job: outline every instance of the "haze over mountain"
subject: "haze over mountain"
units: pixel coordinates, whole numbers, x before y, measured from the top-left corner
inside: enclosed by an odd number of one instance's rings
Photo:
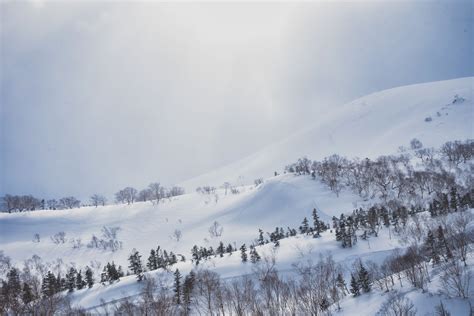
[[[202,4],[131,2],[114,3],[91,1],[37,1],[31,2],[1,1],[0,35],[1,41],[0,193],[41,195],[50,198],[71,195],[86,198],[95,191],[109,196],[125,185],[143,186],[152,181],[159,181],[168,186],[208,172],[246,156],[301,129],[326,120],[326,115],[342,104],[372,92],[404,85],[464,77],[474,75],[472,1],[424,1],[284,3]]]

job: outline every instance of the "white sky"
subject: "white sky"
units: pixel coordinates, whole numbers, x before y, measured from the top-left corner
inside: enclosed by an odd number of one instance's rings
[[[29,193],[49,198],[70,194],[84,198],[95,192],[109,195],[126,185],[145,187],[151,180],[171,185],[238,159],[305,126],[316,124],[330,108],[371,92],[402,85],[473,75],[473,6],[471,1],[413,2],[330,2],[290,4],[216,3],[88,2],[23,2],[3,1],[0,5],[1,84],[0,115],[0,193]]]

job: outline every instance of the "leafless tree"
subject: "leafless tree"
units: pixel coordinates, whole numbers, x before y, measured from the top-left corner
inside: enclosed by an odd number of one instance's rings
[[[62,231],[61,231],[52,236],[51,237],[52,242],[56,244],[64,244],[66,241],[66,233]]]
[[[150,183],[148,187],[150,190],[151,194],[151,198],[154,202],[158,204],[160,200],[163,196],[162,195],[161,187],[160,183],[156,182],[152,182],[154,183]]]
[[[98,194],[95,194],[90,197],[90,201],[93,206],[98,207],[100,205],[105,206],[106,202],[107,199],[103,196]]]
[[[416,309],[412,301],[406,297],[396,292],[391,292],[388,296],[387,300],[386,300],[377,314],[381,316],[416,316]]]
[[[220,222],[214,221],[212,225],[210,226],[208,230],[210,234],[211,238],[219,237],[222,235],[223,231],[223,226],[218,223]]]
[[[136,199],[137,194],[137,190],[135,188],[131,187],[126,187],[115,194],[116,200],[117,202],[122,203],[133,204]]]
[[[456,297],[467,298],[472,297],[473,293],[472,294],[471,284],[473,280],[473,275],[469,268],[463,266],[458,260],[453,260],[442,264],[441,269],[442,269],[441,280],[442,287],[445,294],[451,297]]]
[[[80,207],[80,200],[79,200],[72,196],[68,196],[70,197],[64,197],[59,200],[59,208],[68,209],[76,208]]]
[[[178,243],[181,239],[182,237],[182,233],[181,230],[175,229],[172,236],[174,240],[176,240]]]

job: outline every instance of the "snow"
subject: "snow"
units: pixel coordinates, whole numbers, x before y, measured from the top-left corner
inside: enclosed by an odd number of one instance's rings
[[[399,146],[408,146],[411,139],[418,138],[427,147],[437,147],[447,141],[474,137],[474,109],[473,105],[474,77],[405,86],[374,93],[351,102],[337,109],[328,109],[318,117],[314,117],[315,125],[286,138],[234,163],[180,184],[188,190],[193,190],[198,186],[207,184],[217,186],[226,181],[236,185],[252,183],[255,178],[268,177],[276,171],[282,172],[285,165],[291,163],[304,156],[313,159],[320,159],[335,153],[352,157],[369,158],[396,153]],[[432,117],[432,122],[425,122],[425,117]],[[464,102],[454,101],[463,98]]]
[[[149,202],[99,207],[85,207],[70,210],[42,211],[8,214],[0,212],[0,249],[10,256],[14,264],[18,264],[35,254],[50,262],[61,258],[65,264],[74,263],[79,269],[94,262],[113,262],[128,267],[127,258],[133,248],[138,249],[145,261],[151,249],[159,245],[164,249],[185,255],[188,260],[172,266],[187,274],[193,267],[189,261],[192,245],[216,247],[220,241],[248,245],[258,237],[258,228],[270,233],[276,226],[297,228],[305,216],[310,219],[313,208],[317,209],[322,220],[329,222],[332,216],[339,216],[367,203],[352,193],[343,190],[338,197],[324,185],[306,176],[282,175],[271,177],[274,171],[282,172],[284,166],[302,156],[317,159],[335,153],[351,156],[374,157],[378,155],[396,153],[399,146],[408,146],[410,139],[417,137],[426,146],[437,146],[449,140],[474,138],[473,121],[473,99],[474,77],[395,88],[366,96],[324,115],[314,127],[300,132],[230,165],[183,183],[188,194],[161,201],[157,206]],[[360,240],[354,248],[342,250],[329,230],[320,239],[298,236],[284,239],[275,253],[279,271],[291,273],[296,258],[317,260],[320,254],[331,252],[336,261],[349,267],[360,258],[380,263],[394,248],[403,247],[396,239],[390,239],[387,229],[381,229],[379,238],[370,238],[368,242]],[[132,275],[112,285],[96,284],[93,288],[76,291],[70,295],[75,305],[90,308],[101,304],[101,300],[109,301],[139,294],[141,285]],[[222,258],[213,258],[199,265],[217,271],[224,279],[252,273],[252,263],[242,264],[238,253]],[[357,299],[346,298],[342,303],[344,316],[358,310],[360,314],[374,315],[384,300],[382,293],[372,293]],[[120,228],[118,238],[122,243],[122,249],[112,252],[85,247],[94,234],[99,237],[103,226]],[[409,287],[403,289],[412,300],[428,305],[418,309],[421,315],[433,312],[434,305],[439,304],[439,297],[417,292]],[[220,188],[210,195],[194,192],[196,187],[204,185],[220,186],[226,181],[238,186],[240,194],[232,194]],[[207,230],[215,220],[224,228],[222,237],[212,238]],[[452,315],[464,315],[467,307],[464,301],[451,300],[450,307],[460,306]],[[66,233],[67,243],[55,245],[49,237],[61,231]],[[258,248],[260,255],[273,253],[272,243]],[[82,240],[83,247],[75,250],[70,243],[73,238]],[[255,187],[252,180],[261,177],[267,178],[263,184]],[[183,233],[179,242],[171,237],[176,229]],[[32,242],[35,232],[42,238],[39,243]],[[168,275],[162,271],[152,271],[148,275]],[[431,122],[424,122],[427,116],[433,117]]]

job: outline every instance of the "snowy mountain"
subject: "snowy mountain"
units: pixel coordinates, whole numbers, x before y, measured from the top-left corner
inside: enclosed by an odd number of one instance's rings
[[[35,255],[50,263],[50,267],[60,268],[73,265],[79,268],[93,267],[97,277],[106,262],[114,262],[127,268],[130,251],[134,248],[141,252],[144,261],[151,250],[158,246],[184,256],[188,259],[173,266],[186,274],[194,267],[190,260],[193,245],[217,248],[220,241],[233,244],[237,248],[243,243],[250,245],[258,236],[259,228],[268,233],[279,226],[297,228],[304,217],[310,218],[313,208],[317,210],[322,221],[329,223],[333,217],[371,203],[345,189],[338,197],[325,185],[306,176],[282,173],[284,166],[303,156],[317,160],[334,153],[355,157],[372,157],[396,153],[400,146],[408,146],[411,139],[418,138],[426,146],[438,147],[446,141],[474,139],[473,119],[474,115],[474,77],[401,87],[372,94],[349,103],[316,119],[317,125],[287,138],[237,162],[183,183],[189,193],[160,201],[158,205],[148,202],[53,211],[49,210],[8,214],[0,212],[0,249],[18,265]],[[260,254],[275,255],[279,271],[285,273],[293,271],[296,258],[317,260],[321,254],[331,252],[336,262],[351,268],[354,262],[360,258],[381,264],[394,248],[407,247],[391,235],[390,229],[383,228],[377,238],[371,238],[343,251],[335,240],[333,231],[325,231],[320,239],[299,235],[282,240],[277,253],[270,243],[259,247]],[[101,300],[109,301],[138,295],[142,289],[132,274],[111,285],[96,284],[92,289],[78,290],[69,295],[74,305],[92,309],[101,304]],[[219,273],[222,278],[227,279],[253,273],[251,264],[242,264],[238,252],[224,258],[211,259],[200,265]],[[362,306],[369,301],[372,308],[365,310],[365,315],[372,315],[380,306],[383,300],[378,292],[359,300],[343,300],[343,314],[350,315],[352,309],[358,309],[363,315]],[[95,238],[100,240],[116,228],[116,250],[87,247]],[[422,311],[432,312],[433,304],[438,304],[438,298],[414,293],[415,299],[429,302]],[[219,187],[213,194],[195,192],[196,186],[211,185]],[[214,236],[208,231],[215,221],[223,230],[221,236]],[[239,191],[233,193],[220,186],[227,180]],[[459,311],[464,314],[468,309],[466,301],[459,300]],[[163,275],[169,278],[168,274],[162,271],[146,272],[151,276]],[[266,178],[263,184],[255,186],[253,180],[260,177]],[[429,270],[438,279],[438,272]],[[278,171],[281,175],[273,176],[273,171]]]
[[[305,156],[311,159],[320,159],[335,153],[351,157],[372,158],[380,155],[395,154],[400,146],[408,146],[411,139],[418,138],[426,147],[437,147],[447,141],[458,139],[473,138],[474,134],[473,120],[474,116],[474,76],[458,79],[404,86],[378,92],[355,100],[337,109],[329,109],[313,120],[317,123],[312,127],[299,132],[277,143],[271,145],[247,157],[229,165],[181,183],[189,191],[201,185],[210,185],[219,186],[225,181],[235,184],[251,184],[255,178],[272,176],[275,171],[282,172],[285,165]]]

